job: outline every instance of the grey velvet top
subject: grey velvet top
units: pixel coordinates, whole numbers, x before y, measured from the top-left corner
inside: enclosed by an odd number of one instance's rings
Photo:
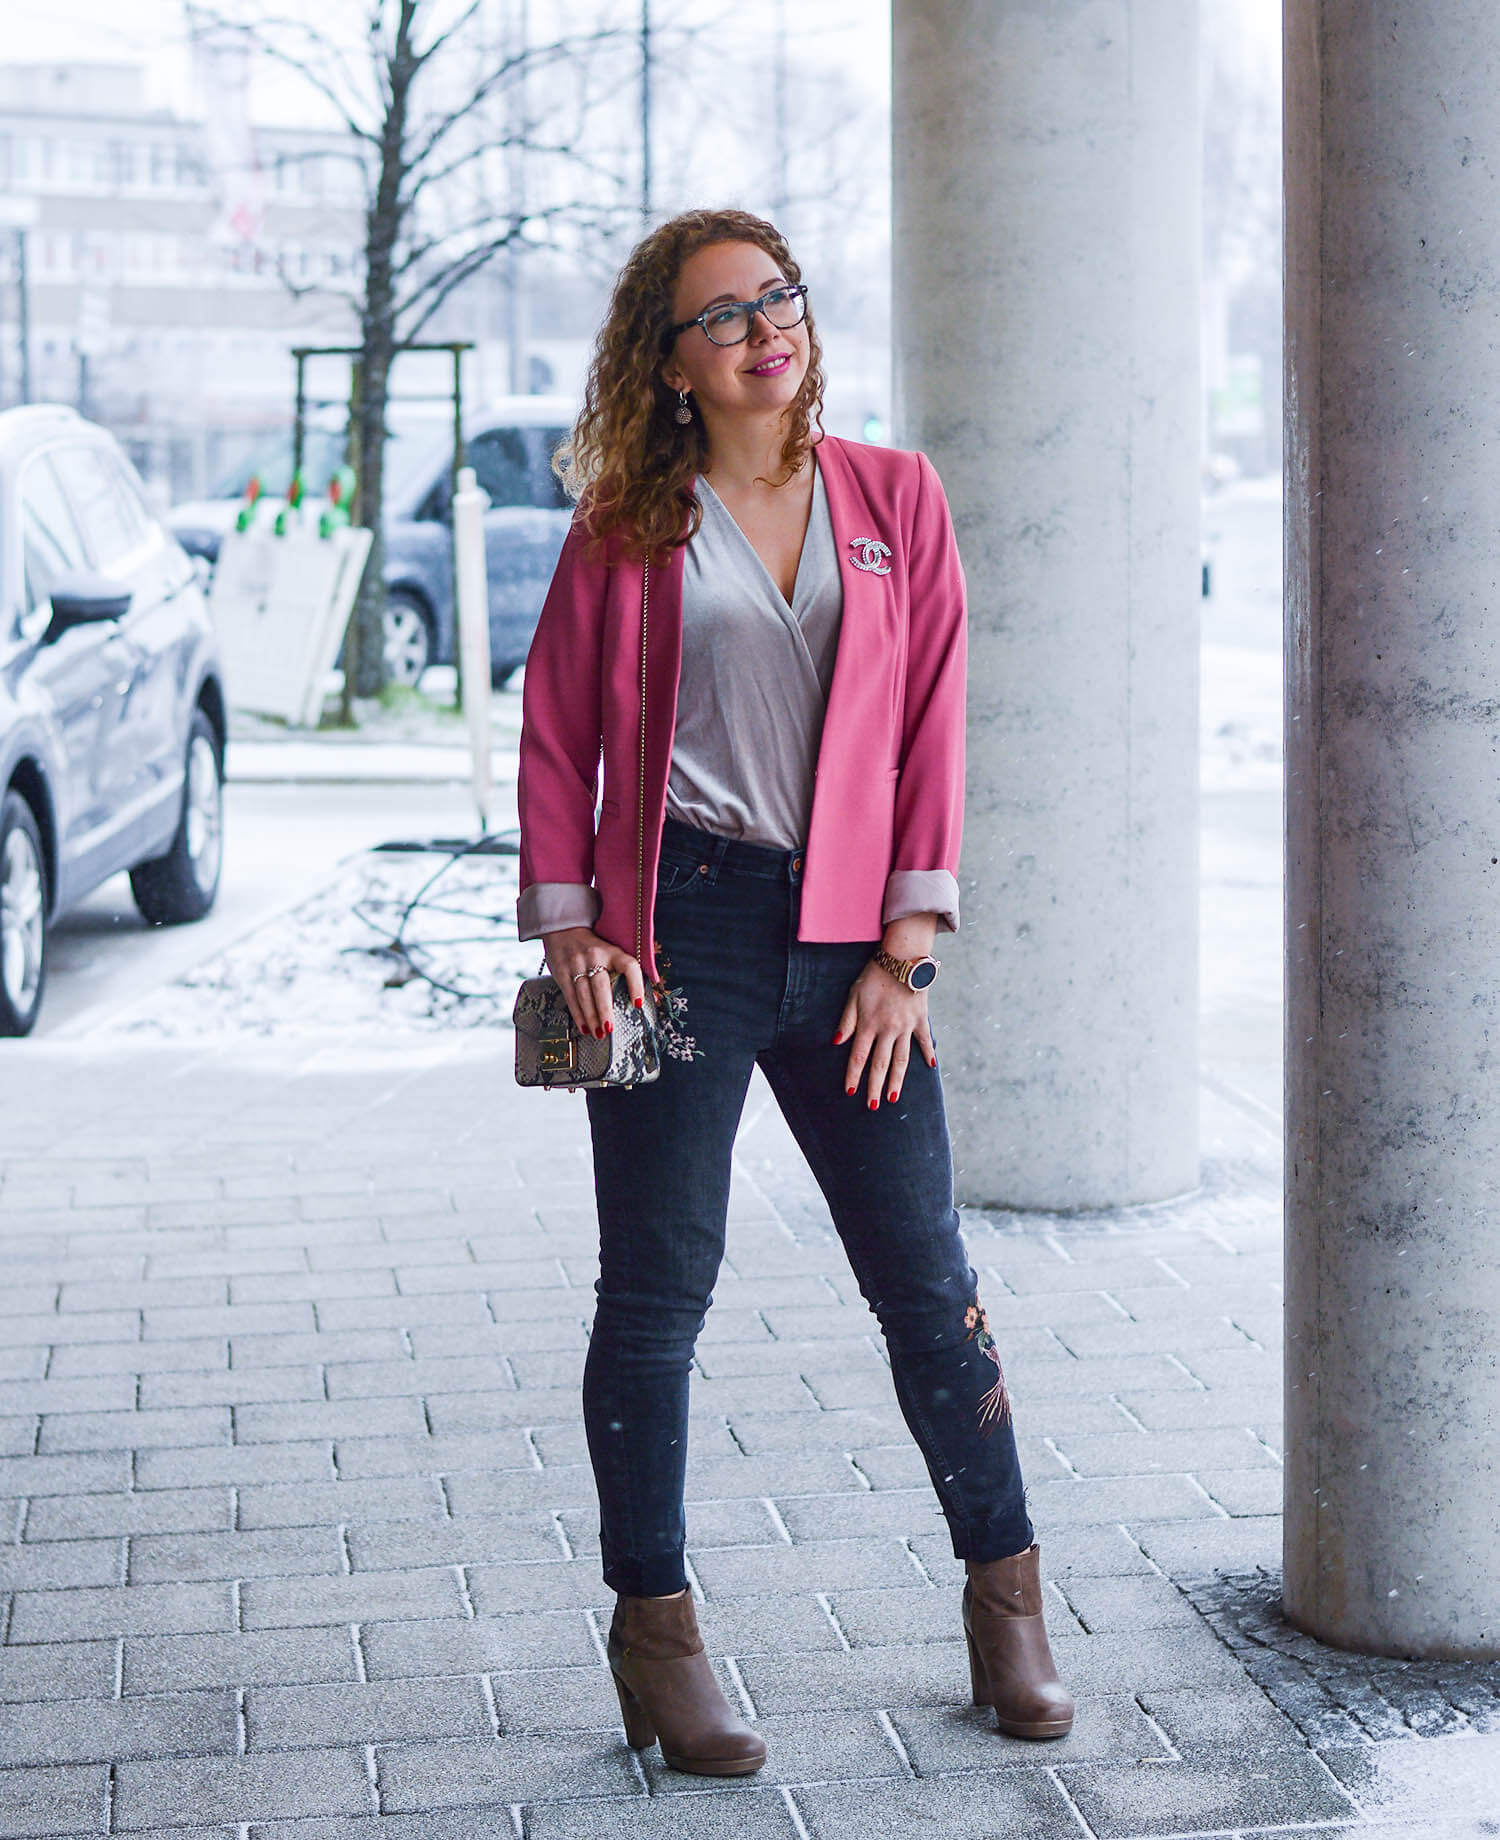
[[[821,470],[815,472],[809,520],[790,605],[757,552],[707,481],[696,482],[704,518],[684,557],[682,659],[666,807],[668,815],[692,827],[786,851],[806,844],[817,758],[842,617],[844,593]]]
[[[843,596],[837,547],[820,468],[815,474],[809,522],[790,605],[745,534],[705,479],[695,482],[704,518],[684,554],[681,669],[666,814],[701,830],[786,850],[806,844],[815,770],[842,620]],[[523,940],[596,921],[600,905],[591,886],[539,882],[523,890],[518,901],[518,934]],[[888,880],[882,921],[934,910],[944,931],[958,926],[958,886],[950,872],[894,871]]]

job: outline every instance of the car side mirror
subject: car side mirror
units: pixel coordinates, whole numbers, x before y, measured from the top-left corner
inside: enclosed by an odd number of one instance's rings
[[[52,616],[47,635],[50,640],[72,627],[122,619],[128,613],[132,600],[132,589],[106,576],[89,571],[68,571],[58,577],[50,593]]]

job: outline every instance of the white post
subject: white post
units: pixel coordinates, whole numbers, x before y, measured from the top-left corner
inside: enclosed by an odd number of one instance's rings
[[[473,789],[481,830],[487,831],[491,789],[490,742],[491,664],[484,514],[489,504],[488,495],[478,488],[473,468],[460,468],[453,504],[455,579],[462,698],[469,731],[473,766]]]

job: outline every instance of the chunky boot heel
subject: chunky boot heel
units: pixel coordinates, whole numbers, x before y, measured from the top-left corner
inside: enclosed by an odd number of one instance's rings
[[[1051,1739],[1066,1736],[1073,1726],[1075,1704],[1058,1678],[1043,1620],[1038,1545],[1025,1552],[990,1563],[968,1562],[963,1613],[976,1704],[993,1704],[1000,1732],[1025,1739]]]
[[[971,1680],[972,1700],[975,1706],[985,1706],[991,1704],[991,1700],[987,1677],[984,1672],[982,1661],[972,1634],[966,1629],[966,1636]]]
[[[689,1592],[670,1598],[619,1598],[609,1634],[607,1653],[620,1704],[628,1744],[639,1751],[659,1739],[663,1761],[673,1770],[708,1776],[742,1776],[759,1771],[766,1759],[764,1739],[735,1715],[721,1689],[702,1645]]]
[[[656,1741],[656,1729],[641,1703],[621,1678],[612,1669],[612,1676],[619,1701],[627,1743],[635,1750],[646,1749]]]

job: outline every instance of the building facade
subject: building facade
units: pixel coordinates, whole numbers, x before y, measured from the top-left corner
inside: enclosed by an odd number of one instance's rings
[[[195,119],[148,106],[143,71],[125,64],[0,65],[0,196],[21,204],[30,225],[0,230],[0,406],[22,400],[21,289],[24,284],[29,397],[75,403],[123,438],[156,494],[164,498],[202,491],[246,448],[291,415],[291,345],[348,340],[355,322],[339,291],[353,285],[362,238],[363,178],[342,134],[248,124],[244,69],[220,57],[211,66],[215,107]]]

